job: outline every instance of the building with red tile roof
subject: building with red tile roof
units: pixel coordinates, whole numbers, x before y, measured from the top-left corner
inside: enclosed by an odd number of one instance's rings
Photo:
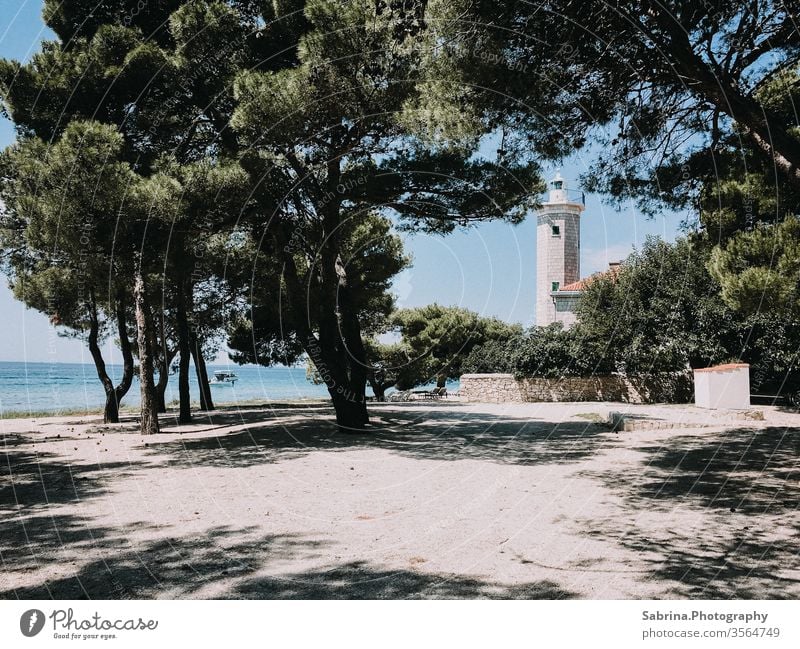
[[[611,262],[608,269],[559,287],[549,293],[553,303],[556,316],[554,321],[561,322],[566,329],[577,322],[577,306],[581,293],[596,279],[609,276],[616,277],[620,271],[621,262]]]

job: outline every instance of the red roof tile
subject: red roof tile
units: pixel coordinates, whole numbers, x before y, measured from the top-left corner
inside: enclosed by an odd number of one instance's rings
[[[702,372],[723,371],[735,369],[745,368],[749,368],[749,364],[743,363],[729,363],[725,364],[703,368],[694,369],[694,372]]]
[[[559,288],[560,291],[581,291],[585,289],[588,283],[591,278],[586,278],[569,284]]]
[[[593,281],[604,276],[610,276],[614,279],[619,273],[622,266],[618,263],[613,265],[608,269],[604,271],[596,273],[590,276],[571,283],[559,288],[559,291],[577,292],[582,291]]]

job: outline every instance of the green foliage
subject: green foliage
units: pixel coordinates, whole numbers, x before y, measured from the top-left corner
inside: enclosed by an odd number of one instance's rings
[[[228,326],[228,343],[237,362],[293,364],[302,356],[305,342],[297,336],[298,323],[293,320],[295,312],[286,306],[286,286],[280,257],[287,250],[276,250],[271,239],[256,240],[247,233],[242,233],[235,242],[228,242],[220,254],[225,253],[226,281],[244,298],[233,311]],[[389,290],[393,277],[410,264],[410,258],[404,253],[401,238],[391,232],[391,223],[387,218],[368,213],[354,214],[340,228],[341,245],[340,260],[347,273],[348,287],[353,297],[352,307],[357,315],[367,336],[382,332],[386,327],[387,319],[394,306],[394,299]],[[291,247],[298,271],[298,281],[304,287],[307,310],[298,315],[303,319],[319,311],[326,287],[317,284],[317,267],[305,265],[305,247],[299,242],[296,250]]]
[[[402,343],[389,344],[379,343],[373,338],[366,341],[367,358],[371,368],[370,373],[370,383],[376,393],[395,385],[401,390],[409,389],[414,386],[414,367],[410,360],[408,348]]]
[[[447,307],[433,304],[423,307],[397,310],[391,317],[391,323],[401,335],[402,344],[410,362],[404,375],[404,384],[409,387],[425,384],[435,380],[441,384],[447,378],[457,379],[463,372],[462,364],[476,346],[492,341],[509,340],[521,333],[522,329],[519,325],[511,325],[494,318],[483,317],[474,312],[458,307]]]
[[[570,376],[588,376],[609,374],[613,368],[603,355],[599,354],[591,339],[577,326],[564,330],[559,322],[545,327],[537,327],[532,329],[519,339],[511,358],[514,372],[517,377],[532,377],[555,378]]]
[[[138,191],[137,178],[127,163],[120,159],[123,147],[122,138],[113,128],[93,122],[76,122],[69,123],[61,138],[49,147],[36,138],[23,139],[3,152],[0,165],[3,169],[0,196],[5,204],[0,235],[5,255],[5,268],[17,297],[30,306],[48,314],[59,323],[79,330],[84,327],[90,301],[111,305],[130,277],[129,255],[133,252],[132,240],[139,226],[131,206]]]
[[[514,354],[518,351],[522,336],[515,336],[509,340],[503,339],[485,341],[482,345],[477,345],[467,354],[462,363],[461,368],[462,374],[475,373],[511,373],[515,372],[514,359]]]
[[[755,314],[762,311],[775,314],[783,313],[798,314],[798,289],[800,281],[800,221],[795,217],[790,217],[775,225],[761,225],[753,230],[739,233],[731,238],[724,247],[720,246],[714,250],[708,263],[709,270],[722,287],[722,297],[730,307],[746,314]]]
[[[181,4],[182,0],[164,0],[142,3],[138,0],[107,0],[100,2],[89,0],[44,0],[43,20],[55,31],[61,41],[71,45],[79,38],[91,38],[102,26],[110,24],[119,24],[139,29],[153,39],[162,40],[167,37],[164,26],[170,14]]]
[[[642,248],[627,259],[618,274],[601,276],[591,282],[581,297],[578,309],[580,328],[584,335],[606,349],[606,355],[614,360],[620,370],[630,372],[678,371],[690,367],[702,367],[738,356],[735,350],[738,340],[735,315],[718,299],[719,286],[709,275],[704,266],[708,248],[696,241],[682,238],[672,245],[656,238],[648,238]]]
[[[449,19],[438,26],[442,46],[437,52],[423,105],[436,122],[446,106],[465,106],[465,118],[476,130],[487,123],[506,128],[514,140],[546,157],[558,158],[590,144],[597,158],[584,179],[587,188],[621,199],[636,198],[644,209],[655,212],[663,206],[684,207],[692,205],[705,181],[714,179],[720,146],[749,147],[799,189],[800,143],[797,130],[797,54],[800,38],[795,22],[800,3],[763,0],[755,3],[675,1],[668,5],[650,0],[610,4],[602,0],[554,0],[545,4],[498,0],[449,0]],[[446,83],[434,84],[435,74],[446,69]]]
[[[636,375],[681,371],[729,361],[750,362],[752,389],[773,389],[795,371],[800,340],[800,324],[795,311],[798,274],[798,221],[791,219],[778,226],[762,226],[731,239],[727,248],[712,251],[707,240],[699,236],[680,239],[673,245],[652,237],[625,261],[618,273],[594,276],[580,298],[578,324],[565,331],[560,324],[534,328],[509,340],[490,341],[474,348],[461,365],[462,371],[481,373],[512,372],[519,378],[605,375],[616,371]]]
[[[571,376],[609,375],[614,369],[613,364],[605,354],[605,350],[600,346],[579,327],[565,329],[558,322],[545,327],[534,327],[509,339],[490,340],[474,348],[464,361],[462,367],[463,373],[512,373],[519,378],[530,377],[557,378]]]
[[[720,174],[716,179],[705,184],[701,193],[701,202],[700,221],[709,239],[722,243],[738,232],[752,229],[759,224],[774,221],[784,208],[781,204],[780,193],[776,193],[761,173],[750,173],[738,174],[736,170],[728,168],[729,176]]]
[[[442,3],[337,2],[332,0],[310,0],[304,4],[304,31],[297,38],[296,59],[278,68],[241,69],[234,83],[235,108],[231,120],[243,149],[242,163],[251,175],[256,206],[243,225],[257,270],[252,280],[235,270],[243,294],[251,295],[252,311],[235,319],[230,341],[244,359],[272,362],[285,355],[290,358],[302,347],[325,379],[340,416],[347,407],[337,395],[351,393],[358,403],[366,382],[376,377],[363,338],[380,332],[392,303],[387,290],[391,277],[404,266],[386,225],[381,233],[369,219],[396,216],[398,227],[443,233],[491,218],[519,222],[540,186],[538,168],[525,150],[506,156],[479,156],[479,137],[428,151],[424,137],[405,119],[430,79],[425,70],[438,43],[435,26]],[[430,366],[430,354],[416,359],[409,348],[418,376],[402,380],[410,382],[447,369]],[[374,243],[353,257],[353,242],[368,235]],[[373,350],[376,362],[395,350]],[[363,421],[367,413],[357,404]]]
[[[751,364],[751,383],[754,389],[763,384],[782,380],[795,367],[800,340],[800,324],[790,310],[777,308],[777,298],[771,298],[774,310],[765,309],[764,284],[750,275],[737,273],[747,255],[737,247],[745,244],[738,238],[733,239],[727,251],[711,249],[706,239],[695,237],[680,239],[673,244],[651,238],[623,264],[617,277],[601,276],[594,279],[583,293],[579,305],[579,324],[573,329],[595,348],[595,358],[607,357],[615,369],[631,373],[671,372],[731,361],[743,361]],[[757,250],[750,248],[751,259],[767,264],[773,250],[765,241],[766,226],[742,235],[744,241],[758,240]],[[779,295],[792,287],[771,281],[766,284]],[[749,310],[745,306],[758,304],[762,307]]]

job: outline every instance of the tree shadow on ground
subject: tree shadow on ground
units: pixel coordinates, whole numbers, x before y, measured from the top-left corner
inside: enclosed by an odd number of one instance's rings
[[[15,512],[71,502],[77,502],[104,492],[110,479],[117,479],[125,475],[124,470],[132,468],[128,462],[115,462],[91,464],[76,464],[58,458],[56,454],[49,452],[37,452],[33,450],[0,450],[0,512]]]
[[[693,598],[722,599],[792,599],[800,595],[798,580],[788,575],[783,571],[797,565],[800,547],[795,539],[786,538],[779,541],[761,534],[744,532],[743,538],[723,540],[710,534],[704,545],[693,552],[686,549],[688,544],[677,547],[673,544],[664,550],[664,562],[656,568],[653,576],[660,579],[667,579],[678,583],[676,594]],[[640,544],[652,551],[652,545],[634,541],[628,544],[633,550]]]
[[[106,551],[128,549],[125,537],[120,535],[121,530],[98,526],[91,520],[72,514],[61,513],[53,514],[17,515],[0,520],[0,564],[5,575],[26,573],[44,566],[61,564],[62,559],[73,563],[83,555],[101,547]],[[146,529],[157,529],[140,521],[129,527],[139,532]]]
[[[620,496],[632,512],[662,512],[668,522],[676,507],[698,513],[678,520],[693,521],[693,529],[680,529],[675,522],[655,533],[644,534],[634,521],[626,529],[619,520],[591,521],[587,535],[604,539],[612,539],[637,553],[652,569],[651,579],[673,582],[674,596],[700,598],[784,598],[800,596],[800,584],[795,567],[800,564],[800,526],[796,515],[800,498],[800,429],[773,428],[736,429],[695,436],[679,436],[637,449],[642,453],[641,471],[617,470],[581,474],[603,481],[612,492]]]
[[[245,429],[224,435],[186,438],[179,441],[151,445],[153,453],[171,455],[170,464],[177,465],[246,466],[297,458],[317,450],[335,451],[383,449],[414,459],[447,460],[482,460],[508,464],[566,463],[578,461],[614,443],[615,438],[605,425],[582,421],[554,422],[476,412],[455,412],[451,409],[429,408],[422,411],[406,409],[372,411],[372,427],[363,433],[342,433],[336,429],[331,409],[324,418],[317,414],[305,417],[295,413],[283,419],[263,421],[264,413],[253,413],[252,425]]]
[[[757,528],[709,514],[700,530],[662,529],[656,538],[635,528],[621,529],[619,521],[593,521],[588,535],[605,541],[612,540],[635,552],[648,568],[646,579],[663,583],[667,597],[702,599],[792,599],[800,597],[800,582],[796,575],[800,549],[798,538],[798,527],[788,527],[775,520],[775,530],[771,526],[772,521],[763,521],[763,527]]]
[[[313,556],[312,551],[323,547],[321,542],[300,540],[290,536],[268,536],[247,542],[232,543],[231,538],[253,532],[248,529],[214,528],[201,536],[178,538],[163,538],[142,544],[122,534],[123,530],[91,529],[91,541],[86,533],[76,532],[83,545],[77,558],[87,560],[71,574],[41,584],[0,592],[0,598],[36,599],[40,598],[71,599],[189,597],[200,588],[211,583],[254,572],[263,562],[302,554]],[[71,527],[78,530],[80,523],[72,520]]]
[[[644,454],[641,472],[609,473],[593,476],[604,480],[611,488],[621,492],[626,498],[646,507],[664,506],[671,507],[680,502],[712,508],[735,509],[737,513],[751,514],[796,510],[800,501],[800,429],[770,427],[761,429],[740,428],[701,436],[674,436],[657,445],[649,445],[635,449]]]
[[[326,555],[327,542],[288,535],[270,535],[234,542],[235,538],[246,537],[254,531],[219,527],[199,536],[179,538],[166,538],[140,545],[131,544],[123,551],[124,540],[112,537],[108,531],[94,532],[94,545],[82,553],[90,559],[71,574],[35,585],[0,591],[0,598],[41,599],[183,598],[202,597],[248,599],[305,599],[464,598],[568,598],[576,595],[548,581],[512,586],[487,582],[473,578],[376,567],[364,562],[352,562],[331,566]],[[279,568],[291,561],[308,561],[317,567],[298,573],[285,574]]]
[[[250,599],[566,599],[578,597],[576,593],[566,590],[553,581],[545,580],[515,585],[500,584],[462,576],[419,572],[410,570],[381,569],[361,561],[343,564],[329,569],[308,571],[283,578],[260,578],[246,581],[235,588],[235,596]]]

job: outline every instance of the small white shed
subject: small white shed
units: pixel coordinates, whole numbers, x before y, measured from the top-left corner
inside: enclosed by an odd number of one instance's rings
[[[750,394],[749,365],[744,363],[731,363],[694,370],[694,381],[695,403],[698,407],[718,409],[745,409],[750,407]]]

